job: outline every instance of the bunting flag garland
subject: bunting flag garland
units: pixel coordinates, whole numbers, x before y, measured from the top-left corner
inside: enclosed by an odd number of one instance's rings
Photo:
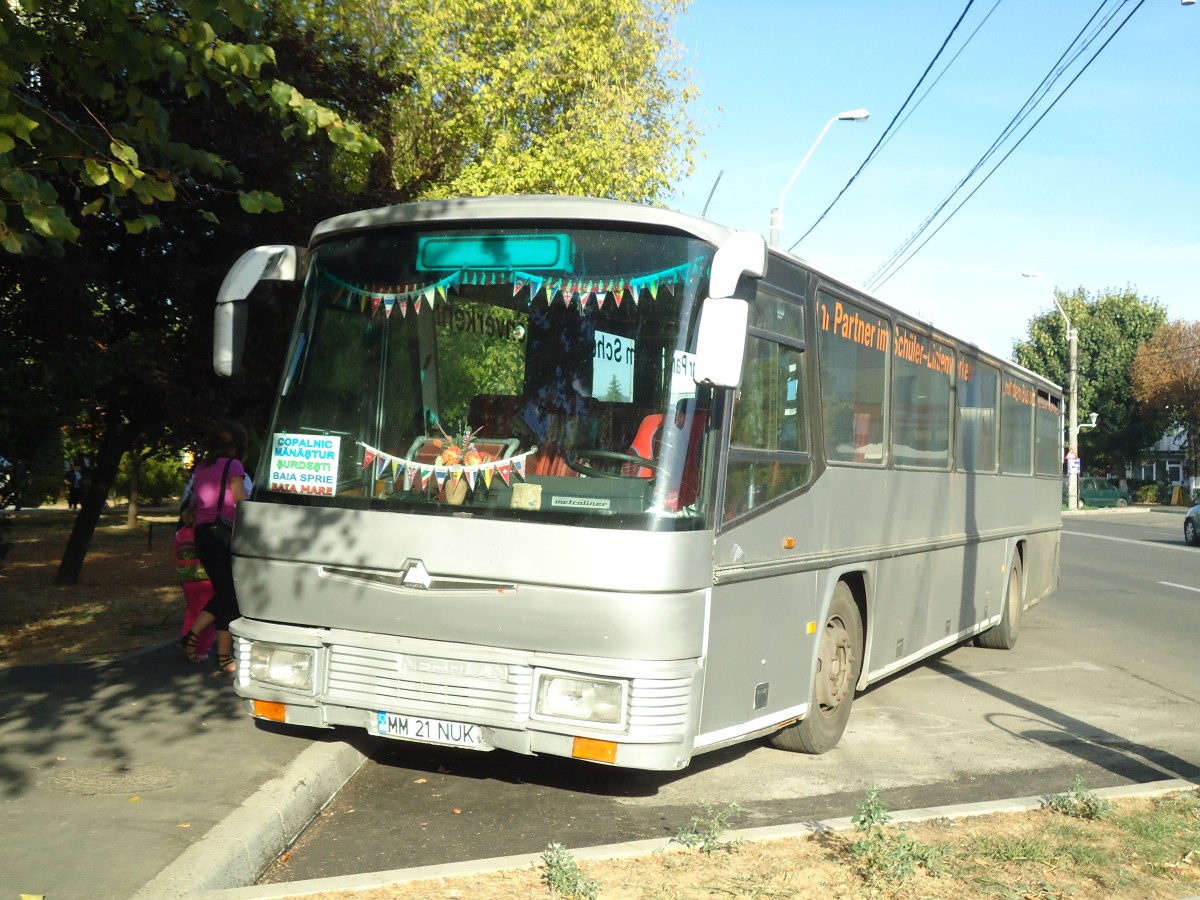
[[[446,302],[450,292],[464,286],[512,285],[514,298],[528,288],[530,304],[542,294],[547,305],[559,300],[565,307],[577,302],[582,311],[593,301],[600,309],[611,299],[618,309],[626,298],[638,305],[644,290],[655,301],[661,289],[673,297],[677,287],[693,283],[709,271],[705,258],[699,257],[692,261],[656,272],[635,276],[590,278],[586,280],[550,278],[522,271],[480,271],[460,269],[434,282],[385,286],[353,285],[323,270],[319,273],[334,289],[332,305],[340,308],[357,309],[364,315],[376,316],[382,307],[385,317],[390,318],[395,310],[404,319],[410,307],[419,315],[424,304],[433,310],[438,302]]]
[[[465,478],[473,491],[481,475],[486,487],[490,488],[493,475],[498,473],[506,486],[511,486],[511,477],[514,472],[521,480],[525,480],[525,463],[527,458],[538,452],[536,445],[518,456],[468,465],[435,465],[388,454],[360,441],[358,445],[364,448],[363,468],[375,471],[375,477],[381,480],[390,470],[393,480],[397,479],[402,468],[404,475],[404,486],[405,490],[427,489],[431,475],[441,491],[449,478],[452,490],[460,478]]]

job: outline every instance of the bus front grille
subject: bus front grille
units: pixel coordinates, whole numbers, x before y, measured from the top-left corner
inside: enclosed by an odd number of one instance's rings
[[[392,651],[335,644],[329,646],[328,675],[323,700],[361,708],[496,725],[523,726],[528,721],[533,689],[533,669],[529,666],[400,653]],[[642,735],[677,735],[688,726],[695,686],[695,675],[691,665],[653,664],[655,670],[630,679],[628,702],[628,731]]]
[[[629,733],[640,735],[643,739],[655,736],[675,739],[686,730],[695,686],[693,677],[689,675],[680,677],[634,678],[631,683],[628,724]]]
[[[516,724],[525,721],[529,707],[533,670],[524,666],[438,658],[341,645],[329,646],[328,677],[325,694],[327,700],[363,708],[403,712],[440,718],[478,720],[481,714],[491,721]]]

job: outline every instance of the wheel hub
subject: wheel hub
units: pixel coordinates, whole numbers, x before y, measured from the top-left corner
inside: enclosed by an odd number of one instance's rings
[[[816,690],[816,700],[823,710],[834,710],[846,697],[852,688],[850,680],[853,669],[853,647],[844,623],[839,619],[833,619],[828,622],[822,637],[819,653]]]

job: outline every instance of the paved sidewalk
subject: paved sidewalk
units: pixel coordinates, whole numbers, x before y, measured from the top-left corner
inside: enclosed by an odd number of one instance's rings
[[[209,665],[188,665],[170,643],[108,664],[25,666],[0,670],[0,900],[31,894],[53,900],[125,900],[137,896],[157,899],[248,885],[339,789],[366,757],[356,747],[366,735],[259,726],[243,712],[229,677],[217,675]]]

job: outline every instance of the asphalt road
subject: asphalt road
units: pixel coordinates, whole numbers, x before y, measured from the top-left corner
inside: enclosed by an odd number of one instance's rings
[[[820,758],[782,752],[757,742],[698,757],[680,773],[639,773],[556,759],[452,750],[387,741],[259,883],[265,884],[541,851],[554,840],[573,848],[635,839],[674,836],[693,821],[738,804],[731,828],[790,823],[851,815],[871,784],[878,784],[889,809],[903,809],[1064,791],[1078,774],[1093,788],[1171,778],[1200,778],[1200,550],[1182,545],[1182,515],[1172,512],[1123,512],[1065,518],[1061,586],[1056,593],[1024,615],[1019,645],[1010,652],[960,646],[859,694],[840,747]]]

